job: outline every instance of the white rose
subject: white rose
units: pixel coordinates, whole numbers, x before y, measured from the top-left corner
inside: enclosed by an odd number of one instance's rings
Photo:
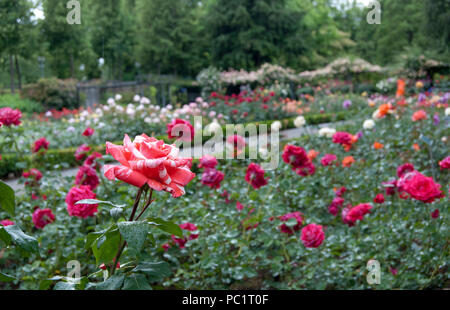
[[[151,103],[150,99],[146,98],[147,97],[142,97],[140,101],[141,104],[149,104]]]
[[[445,114],[446,116],[450,116],[450,107],[448,107],[447,109],[446,107]]]
[[[277,132],[282,128],[282,125],[280,121],[276,121],[272,123],[271,126],[271,130]]]
[[[135,102],[139,102],[141,98],[139,95],[135,95],[133,98],[134,103]]]
[[[122,95],[121,94],[117,94],[116,93],[115,98],[116,101],[120,101],[122,99]]]
[[[146,117],[144,120],[145,123],[150,124],[152,123],[152,119],[150,117]]]
[[[373,129],[375,125],[375,122],[373,120],[369,119],[367,120],[365,120],[363,124],[363,128],[367,130]]]
[[[333,137],[333,136],[336,132],[336,130],[332,128],[324,127],[319,130],[319,136],[323,137],[324,136],[329,138]]]
[[[304,117],[303,116],[299,116],[294,120],[294,124],[296,128],[299,128],[305,125],[306,123],[306,121]]]
[[[107,101],[108,104],[110,105],[114,105],[115,104],[115,100],[113,98],[109,98]]]

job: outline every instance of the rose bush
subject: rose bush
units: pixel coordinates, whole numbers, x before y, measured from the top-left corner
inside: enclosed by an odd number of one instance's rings
[[[19,228],[25,233],[36,237],[39,252],[23,253],[19,245],[17,250],[8,248],[0,256],[1,272],[14,277],[1,288],[147,289],[152,288],[205,289],[362,289],[375,288],[366,282],[366,263],[373,258],[380,262],[383,281],[376,288],[391,289],[443,288],[447,280],[449,188],[448,169],[442,169],[448,156],[449,120],[445,113],[448,103],[437,94],[430,94],[419,104],[415,98],[406,98],[405,105],[394,98],[384,98],[354,117],[352,123],[328,125],[326,133],[312,131],[298,139],[282,141],[279,166],[274,170],[261,170],[262,159],[221,160],[205,157],[200,162],[178,158],[176,147],[143,134],[132,140],[126,136],[122,145],[107,144],[108,155],[101,156],[86,148],[81,151],[79,177],[67,177],[53,171],[43,170],[39,182],[23,177],[21,183],[33,181],[16,200],[15,215],[2,210],[0,232]],[[67,278],[67,260],[80,260],[82,278],[78,284]],[[351,149],[332,142],[334,133],[352,134]],[[424,110],[427,115],[439,115],[439,124],[429,117],[413,122],[412,116],[418,110]],[[375,110],[375,126],[362,126]],[[80,138],[78,146],[101,133],[96,131],[93,136]],[[48,210],[42,217],[32,216],[37,210]],[[203,175],[211,173],[205,181],[209,186],[202,185]],[[348,146],[350,139],[336,139]],[[374,142],[382,144],[382,148],[374,149]],[[110,165],[114,157],[119,165]],[[358,101],[352,100],[351,109]]]

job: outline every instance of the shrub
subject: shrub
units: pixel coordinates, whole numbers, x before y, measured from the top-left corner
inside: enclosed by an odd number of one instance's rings
[[[18,109],[22,111],[24,113],[39,113],[44,111],[43,107],[38,103],[34,101],[27,99],[20,98],[18,94],[2,94],[4,95],[0,95],[0,108],[7,107],[9,107],[13,109]]]
[[[63,108],[71,109],[78,108],[79,104],[76,89],[76,82],[73,80],[61,80],[54,78],[48,79],[41,79],[35,84],[25,85],[20,95],[24,98],[30,99],[40,103],[47,109],[55,109],[60,110]]]

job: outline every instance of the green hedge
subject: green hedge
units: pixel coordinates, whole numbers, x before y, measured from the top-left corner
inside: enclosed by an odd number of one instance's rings
[[[74,154],[77,148],[78,147],[70,147],[72,148],[58,149],[49,149],[46,153],[39,155],[27,155],[22,158],[15,154],[4,154],[0,163],[0,177],[8,177],[11,173],[16,176],[20,176],[25,166],[30,167],[48,167],[52,169],[57,165],[61,165],[61,168],[76,167],[82,163],[75,160]],[[315,125],[332,122],[341,121],[351,118],[353,114],[346,111],[335,113],[328,113],[320,114],[304,115],[307,125]],[[279,120],[282,124],[282,130],[293,128],[295,128],[294,122],[295,117],[286,119]],[[264,124],[268,125],[269,132],[271,124],[277,120],[267,120],[269,121],[251,122],[257,126]],[[103,153],[105,152],[105,145],[99,145],[97,146],[91,146],[91,150]],[[173,143],[175,139],[170,139],[165,135],[157,136],[155,138],[166,141],[168,143]],[[202,141],[206,141],[212,137],[204,135]],[[122,141],[118,141],[114,144],[122,144]],[[225,131],[225,125],[221,128]],[[244,124],[245,126],[249,124]]]

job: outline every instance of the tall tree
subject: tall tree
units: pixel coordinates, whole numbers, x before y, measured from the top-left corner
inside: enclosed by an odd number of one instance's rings
[[[138,24],[138,38],[137,57],[144,67],[146,69],[154,72],[176,74],[190,74],[194,75],[193,69],[200,60],[198,56],[199,51],[197,46],[201,46],[202,39],[199,34],[200,32],[197,21],[198,1],[180,0],[137,0]]]
[[[133,51],[135,35],[133,24],[133,19],[130,19],[130,14],[134,14],[134,1],[130,0],[90,0],[90,6],[89,22],[92,46],[97,56],[103,58],[108,69],[106,78],[111,79],[121,80],[126,67],[133,62]]]
[[[10,86],[12,94],[15,92],[15,74],[18,78],[18,87],[21,88],[21,77],[20,66],[18,56],[25,53],[24,49],[26,49],[25,39],[32,26],[31,19],[31,3],[26,0],[17,0],[13,1],[0,1],[0,54],[6,54],[9,60]]]
[[[76,69],[76,61],[82,52],[86,47],[86,43],[83,37],[84,33],[83,26],[84,19],[81,13],[81,20],[82,24],[69,24],[67,20],[67,16],[70,10],[66,7],[67,1],[51,0],[43,0],[43,6],[45,18],[41,23],[42,32],[45,39],[47,50],[50,57],[48,57],[53,72],[60,78],[75,77]],[[86,5],[86,1],[80,0],[81,8]]]
[[[254,68],[266,62],[276,61],[285,54],[285,49],[300,53],[304,48],[303,42],[295,39],[288,44],[289,39],[295,36],[298,29],[298,22],[302,17],[299,12],[287,9],[285,0],[217,0],[210,8],[207,21],[211,40],[212,60],[216,65],[226,68],[230,67],[239,68]]]

